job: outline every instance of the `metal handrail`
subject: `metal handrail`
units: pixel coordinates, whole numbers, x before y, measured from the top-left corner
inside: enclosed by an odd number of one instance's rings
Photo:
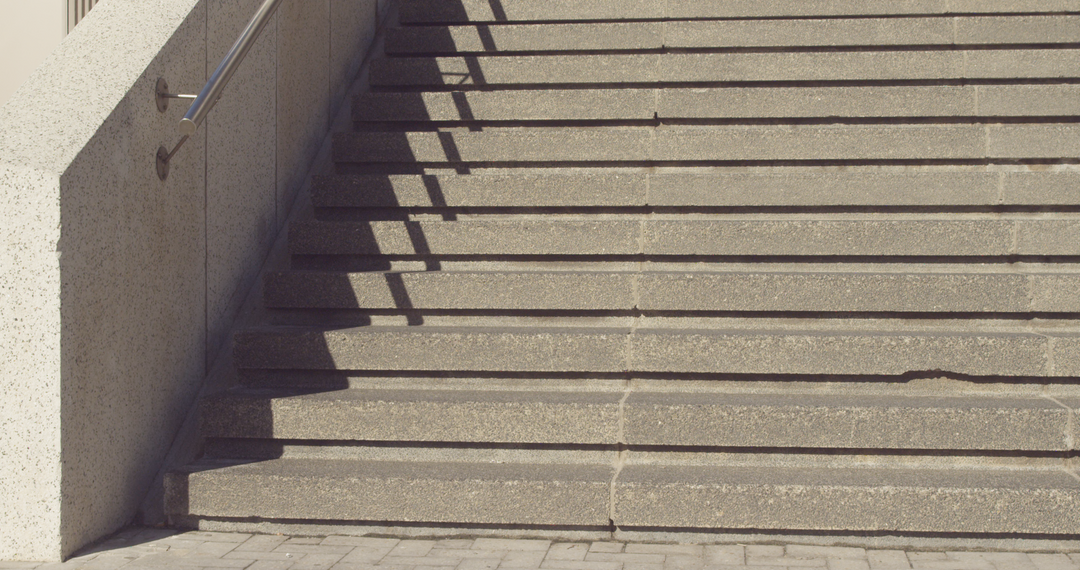
[[[163,180],[168,176],[168,162],[190,136],[194,135],[217,102],[232,76],[238,68],[283,0],[265,0],[234,44],[204,86],[179,124],[179,131],[183,136],[171,152],[162,147],[158,150],[157,161],[159,177]],[[193,96],[173,94],[162,92],[161,86],[164,82],[159,82],[158,95],[159,109],[164,107],[162,100],[170,98],[192,98]]]

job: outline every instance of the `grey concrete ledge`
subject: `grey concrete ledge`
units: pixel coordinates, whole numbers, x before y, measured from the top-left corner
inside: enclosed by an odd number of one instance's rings
[[[1073,447],[1070,419],[1075,410],[1056,399],[1004,396],[930,396],[861,394],[859,389],[828,389],[815,393],[663,392],[482,390],[351,389],[305,394],[268,390],[237,390],[202,401],[202,435],[215,438],[345,441],[425,442],[435,447],[440,442],[577,444],[751,448],[783,448],[1032,451],[1068,451]]]
[[[964,273],[920,273],[918,266],[905,266],[911,272],[822,272],[775,271],[661,273],[540,271],[337,273],[311,272],[272,273],[267,276],[263,301],[268,308],[316,309],[410,309],[610,311],[744,311],[986,313],[1080,312],[1080,300],[1070,293],[1080,289],[1080,274]]]
[[[439,87],[463,85],[530,85],[563,84],[747,82],[804,81],[873,81],[995,79],[1062,79],[1074,77],[1080,72],[1080,64],[1069,50],[1002,49],[998,50],[795,52],[755,53],[700,53],[590,55],[521,55],[498,57],[405,57],[374,61],[371,72],[372,84],[381,87]]]
[[[1070,216],[1005,218],[996,215],[930,216],[879,215],[818,217],[811,215],[772,215],[752,218],[729,216],[701,217],[688,219],[626,216],[552,220],[526,219],[437,221],[301,222],[290,227],[290,250],[295,255],[545,255],[616,256],[639,255],[668,256],[998,256],[1017,255],[1080,256],[1080,221]]]
[[[877,3],[854,0],[826,2],[807,2],[796,0],[761,2],[750,0],[646,0],[630,3],[615,3],[598,0],[571,2],[550,2],[539,5],[528,0],[502,0],[497,9],[484,0],[466,0],[449,4],[435,0],[410,0],[402,4],[401,18],[404,23],[498,22],[564,20],[608,20],[674,18],[753,18],[833,16],[862,16],[944,14],[1055,12],[1080,11],[1080,5],[1074,0],[1039,1],[1035,0],[1012,1],[1006,0],[910,0],[902,2]]]
[[[531,121],[693,119],[822,118],[872,118],[1065,117],[1080,114],[1080,85],[983,85],[979,86],[759,87],[635,89],[531,90],[402,93],[365,93],[355,100],[353,110],[354,119],[361,122],[448,121]]]
[[[1073,160],[1080,145],[1080,126],[1073,124],[1050,124],[944,125],[744,125],[657,127],[496,128],[483,131],[428,131],[335,133],[333,159],[339,163],[380,165],[447,164],[611,163],[676,162],[710,163],[829,162],[938,161],[958,162],[1032,159]]]
[[[885,330],[780,330],[705,328],[687,329],[541,328],[507,327],[365,327],[331,330],[305,328],[250,330],[236,335],[234,349],[238,368],[277,370],[383,370],[406,371],[581,372],[604,373],[639,372],[727,374],[894,376],[931,371],[990,377],[1071,377],[1080,373],[1080,335],[1070,333],[1048,334],[1023,330],[970,331],[960,332],[904,330],[906,325],[893,325]]]
[[[364,175],[315,177],[312,187],[312,202],[319,208],[474,207],[527,208],[532,207],[632,206],[899,206],[1080,205],[1080,172],[1031,171],[1023,172],[940,171],[936,172],[866,172],[787,169],[758,174],[744,173],[674,174],[593,173],[526,174],[522,173],[455,175]]]
[[[280,459],[241,465],[205,462],[168,475],[166,511],[171,515],[195,515],[238,518],[255,517],[274,519],[314,520],[452,522],[458,523],[607,526],[611,467],[604,465],[532,465],[378,462]]]
[[[1066,44],[1080,42],[1080,15],[1055,15],[1037,16],[991,16],[948,18],[884,18],[757,20],[702,20],[692,21],[588,23],[535,25],[499,25],[393,28],[387,35],[387,52],[393,54],[495,53],[545,51],[638,50],[670,48],[803,47],[1048,44]]]

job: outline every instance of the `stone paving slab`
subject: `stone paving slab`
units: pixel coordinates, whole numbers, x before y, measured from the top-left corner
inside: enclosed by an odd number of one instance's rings
[[[310,537],[134,528],[128,529],[62,563],[0,562],[0,570],[68,570],[123,569],[127,570],[239,568],[249,570],[489,570],[511,569],[652,570],[787,570],[810,568],[833,570],[903,570],[926,569],[979,570],[1080,570],[1080,552],[960,551],[945,543],[937,550],[909,550],[790,544],[723,544],[719,545],[628,543],[616,541],[568,542],[553,540],[491,538],[461,539],[409,539],[345,536]]]

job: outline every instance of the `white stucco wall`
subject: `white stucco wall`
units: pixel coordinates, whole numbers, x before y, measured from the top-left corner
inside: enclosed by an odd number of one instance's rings
[[[375,29],[377,16],[376,0],[286,0],[202,129],[178,152],[167,181],[158,180],[153,161],[158,145],[173,146],[186,105],[174,102],[164,115],[156,110],[153,85],[164,76],[174,91],[197,92],[262,0],[105,0],[66,38],[0,110],[0,368],[0,560],[55,560],[131,522],[156,473],[277,233]]]

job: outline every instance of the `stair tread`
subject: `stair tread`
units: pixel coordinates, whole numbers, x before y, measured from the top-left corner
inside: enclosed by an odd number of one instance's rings
[[[1068,450],[1073,432],[1068,405],[1079,401],[1012,395],[925,395],[861,393],[860,389],[754,393],[708,390],[674,392],[565,390],[375,389],[350,389],[300,394],[287,390],[245,389],[231,391],[202,401],[202,431],[207,437],[440,442],[484,442],[722,447],[751,448],[813,447],[840,449],[903,449]]]
[[[1077,43],[1080,39],[1080,26],[1076,15],[1012,16],[882,18],[755,20],[680,20],[641,22],[597,22],[538,25],[470,25],[392,28],[388,31],[386,52],[390,54],[479,52],[500,53],[519,51],[631,50],[694,48],[851,46],[919,46]]]
[[[549,218],[462,219],[455,221],[389,221],[343,222],[305,221],[290,226],[290,251],[295,255],[411,255],[567,256],[875,256],[1080,256],[1080,219],[1070,215],[1027,215],[1005,216],[997,214],[940,215],[864,214],[832,215],[794,215],[638,216],[592,216]]]
[[[423,131],[335,133],[333,158],[340,163],[371,164],[448,164],[611,163],[626,162],[634,164],[654,162],[726,163],[843,161],[852,162],[922,161],[926,160],[962,162],[989,159],[1073,159],[1080,144],[1080,124],[1055,124],[935,125],[726,125],[663,127],[497,128],[480,131]]]
[[[1080,273],[1028,273],[1012,270],[964,272],[962,267],[949,272],[923,272],[909,264],[887,271],[804,271],[792,266],[772,271],[750,270],[735,271],[718,268],[688,272],[504,271],[373,272],[369,273],[319,272],[269,273],[264,286],[264,304],[270,308],[549,310],[740,311],[811,311],[958,312],[1080,312],[1080,300],[1060,292],[1080,288]]]
[[[1063,79],[1077,76],[1080,66],[1071,50],[1000,49],[996,50],[947,50],[934,51],[838,51],[808,52],[622,54],[590,55],[526,55],[446,57],[399,57],[372,61],[371,82],[375,87],[437,87],[483,85],[605,84],[692,83],[943,80],[984,79]]]
[[[580,121],[676,119],[848,118],[916,118],[1072,116],[1080,113],[1080,85],[1060,85],[877,86],[677,88],[667,89],[529,89],[502,91],[470,91],[406,93],[390,92],[365,93],[354,99],[353,120],[372,122],[414,121]]]
[[[503,524],[608,525],[606,504],[610,489],[610,467],[597,465],[536,465],[492,463],[405,462],[283,458],[244,464],[204,461],[168,475],[166,485],[171,491],[166,507],[171,514],[216,516],[364,521],[414,521]]]
[[[610,465],[578,465],[293,459],[283,458],[244,464],[203,461],[166,477],[170,500],[166,509],[172,514],[230,517],[367,521],[418,521],[503,524],[607,525],[609,521],[622,527],[713,528],[866,529],[917,532],[1059,532],[1080,529],[1080,480],[1063,470],[970,468],[966,469],[790,466],[699,465],[626,465],[614,476]],[[861,502],[861,508],[834,508]]]
[[[812,170],[789,168],[782,172],[639,173],[625,172],[525,173],[510,171],[464,176],[441,174],[415,175],[343,175],[315,176],[311,187],[314,206],[322,208],[496,207],[663,206],[807,206],[1022,205],[1080,205],[1080,173],[1065,171],[1016,171],[994,172],[962,171],[894,172]]]
[[[401,22],[410,24],[453,22],[473,22],[496,23],[521,21],[534,22],[569,20],[613,20],[679,18],[756,18],[833,16],[932,15],[960,14],[1067,12],[1080,10],[1080,5],[1074,0],[1037,1],[985,0],[922,0],[883,3],[852,0],[825,2],[811,2],[792,0],[764,3],[751,0],[644,0],[628,3],[607,2],[603,0],[546,2],[538,3],[527,0],[503,0],[494,5],[485,0],[467,0],[451,3],[434,0],[410,0],[401,6]]]

